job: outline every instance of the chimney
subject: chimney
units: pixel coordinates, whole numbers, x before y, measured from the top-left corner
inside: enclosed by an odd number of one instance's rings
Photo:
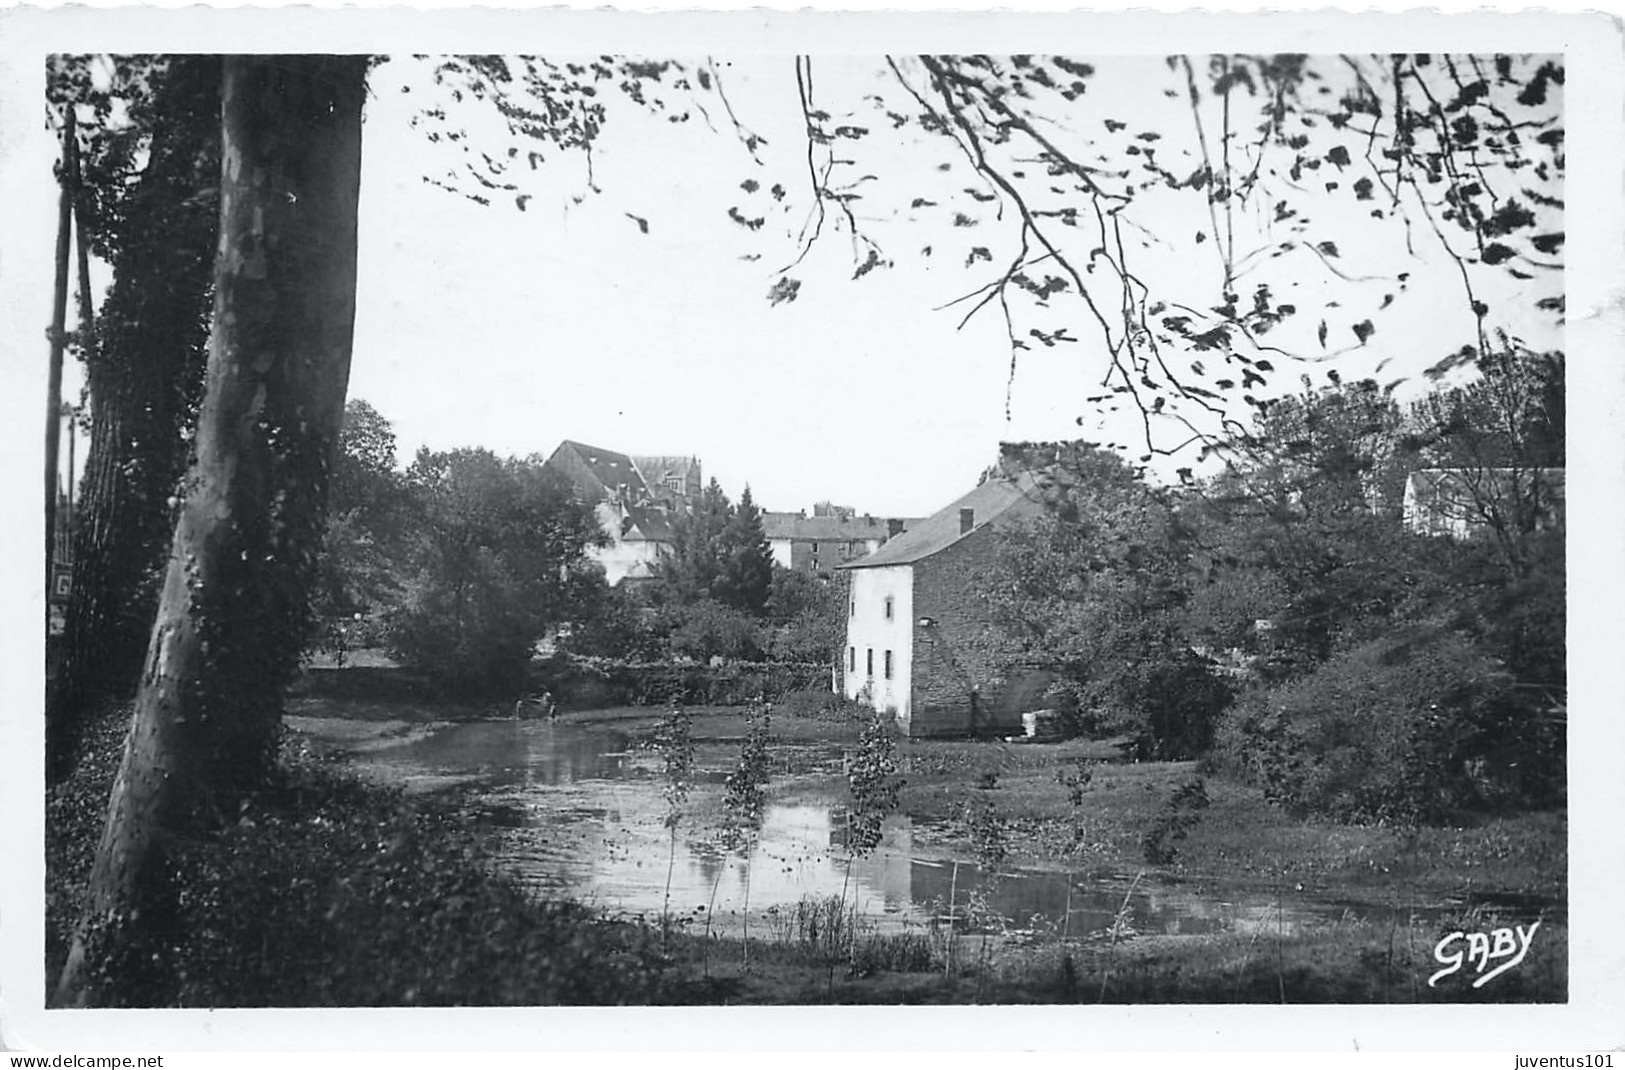
[[[970,508],[962,508],[959,510],[960,516],[960,535],[968,534],[973,528],[975,523],[974,516],[974,509]]]
[[[904,525],[902,520],[897,518],[891,518],[887,520],[887,539],[894,538],[903,533],[904,529]]]

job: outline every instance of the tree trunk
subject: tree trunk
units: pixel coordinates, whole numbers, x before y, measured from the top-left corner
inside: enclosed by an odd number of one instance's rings
[[[227,57],[223,66],[221,215],[209,360],[196,449],[137,697],[133,723],[91,877],[89,912],[68,959],[57,993],[59,1002],[160,1000],[176,906],[167,890],[167,841],[209,815],[231,812],[243,792],[266,783],[274,759],[282,690],[297,662],[308,611],[308,586],[320,543],[327,475],[342,419],[353,329],[364,56]]]
[[[188,459],[187,431],[193,426],[202,385],[213,253],[218,242],[219,204],[220,68],[219,57],[181,56],[170,59],[155,92],[148,161],[132,194],[101,225],[98,236],[113,268],[114,282],[103,308],[95,344],[85,347],[86,374],[91,404],[91,431],[75,528],[73,581],[59,673],[48,700],[47,783],[58,783],[71,771],[84,719],[102,700],[126,701],[136,689],[156,607],[162,564],[176,523],[173,502]]]

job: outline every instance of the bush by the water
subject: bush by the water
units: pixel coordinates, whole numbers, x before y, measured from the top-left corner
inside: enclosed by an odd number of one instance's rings
[[[762,698],[772,702],[788,692],[827,687],[830,671],[827,665],[772,662],[724,662],[716,665],[691,661],[637,661],[565,655],[559,655],[531,665],[531,685],[548,689],[562,705],[573,708],[622,705],[742,705]]]
[[[1219,735],[1219,763],[1236,768],[1289,810],[1347,820],[1383,819],[1437,821],[1458,810],[1513,805],[1544,805],[1561,800],[1564,782],[1564,727],[1553,712],[1531,704],[1502,666],[1454,632],[1418,626],[1402,634],[1366,643],[1336,656],[1304,678],[1272,689],[1259,689],[1241,698],[1224,718]]]
[[[826,686],[785,692],[773,700],[776,713],[787,717],[843,723],[863,724],[874,718],[874,708],[846,698],[843,694],[832,692]]]
[[[1097,738],[1127,735],[1132,756],[1140,760],[1182,760],[1201,756],[1211,748],[1218,719],[1233,698],[1233,689],[1208,660],[1188,651],[1158,656],[1124,666],[1105,681],[1059,680],[1045,691],[1044,702],[1056,712],[1064,735]]]
[[[1228,682],[1216,673],[1207,658],[1185,651],[1179,655],[1148,662],[1125,674],[1118,688],[1138,715],[1132,743],[1133,756],[1142,760],[1184,760],[1204,755],[1211,747],[1219,717],[1231,702],[1234,694]]]

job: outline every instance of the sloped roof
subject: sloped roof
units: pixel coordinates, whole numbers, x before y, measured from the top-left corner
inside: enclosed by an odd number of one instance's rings
[[[641,475],[630,457],[624,454],[565,439],[555,452],[554,457],[569,449],[603,489],[612,490],[624,484],[632,497],[647,496],[647,488]]]
[[[762,525],[765,536],[770,540],[777,539],[842,541],[861,541],[887,537],[888,519],[872,517],[806,516],[798,512],[763,512]],[[915,519],[903,519],[905,528],[920,522]]]
[[[669,519],[664,510],[643,506],[627,506],[622,524],[622,540],[632,541],[673,542],[673,534]]]
[[[689,472],[698,466],[697,458],[690,456],[650,455],[648,456],[634,456],[629,459],[648,482],[656,482],[669,475],[687,476]]]
[[[1004,522],[1036,514],[1043,509],[1038,482],[1031,473],[1021,473],[1013,479],[997,478],[988,480],[935,514],[919,522],[869,555],[838,565],[841,569],[857,569],[914,563],[944,550],[969,534],[961,531],[961,509],[973,510],[973,532],[991,523]]]

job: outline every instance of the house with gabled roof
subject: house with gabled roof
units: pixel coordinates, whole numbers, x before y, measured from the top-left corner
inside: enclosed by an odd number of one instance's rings
[[[630,461],[641,477],[649,498],[654,502],[669,509],[686,508],[698,499],[702,491],[701,466],[696,456],[662,456],[631,456]]]
[[[578,500],[592,505],[601,529],[609,539],[608,546],[588,548],[588,557],[604,568],[606,580],[612,587],[623,582],[652,579],[658,564],[671,552],[673,543],[672,517],[699,494],[700,464],[696,458],[638,457],[565,439],[544,464],[564,477],[573,487]],[[657,490],[649,485],[650,476],[662,480]]]
[[[865,556],[837,566],[848,581],[848,619],[841,688],[846,696],[891,716],[909,736],[1007,734],[1021,730],[1021,714],[1036,709],[1054,675],[1026,664],[1019,648],[997,621],[988,595],[999,569],[998,534],[1037,517],[1046,509],[1042,477],[1026,471],[1008,472],[995,469],[974,489]]]
[[[900,518],[879,519],[868,515],[859,516],[850,508],[820,502],[815,504],[811,517],[803,512],[762,512],[762,525],[775,563],[787,569],[828,577],[840,565],[875,551],[890,539],[902,534],[915,520]]]
[[[1566,506],[1565,468],[1537,468],[1484,467],[1478,468],[1436,468],[1414,471],[1408,476],[1403,496],[1403,519],[1408,530],[1421,534],[1444,535],[1463,540],[1500,526],[1513,532],[1524,526],[1543,529],[1563,526]]]

